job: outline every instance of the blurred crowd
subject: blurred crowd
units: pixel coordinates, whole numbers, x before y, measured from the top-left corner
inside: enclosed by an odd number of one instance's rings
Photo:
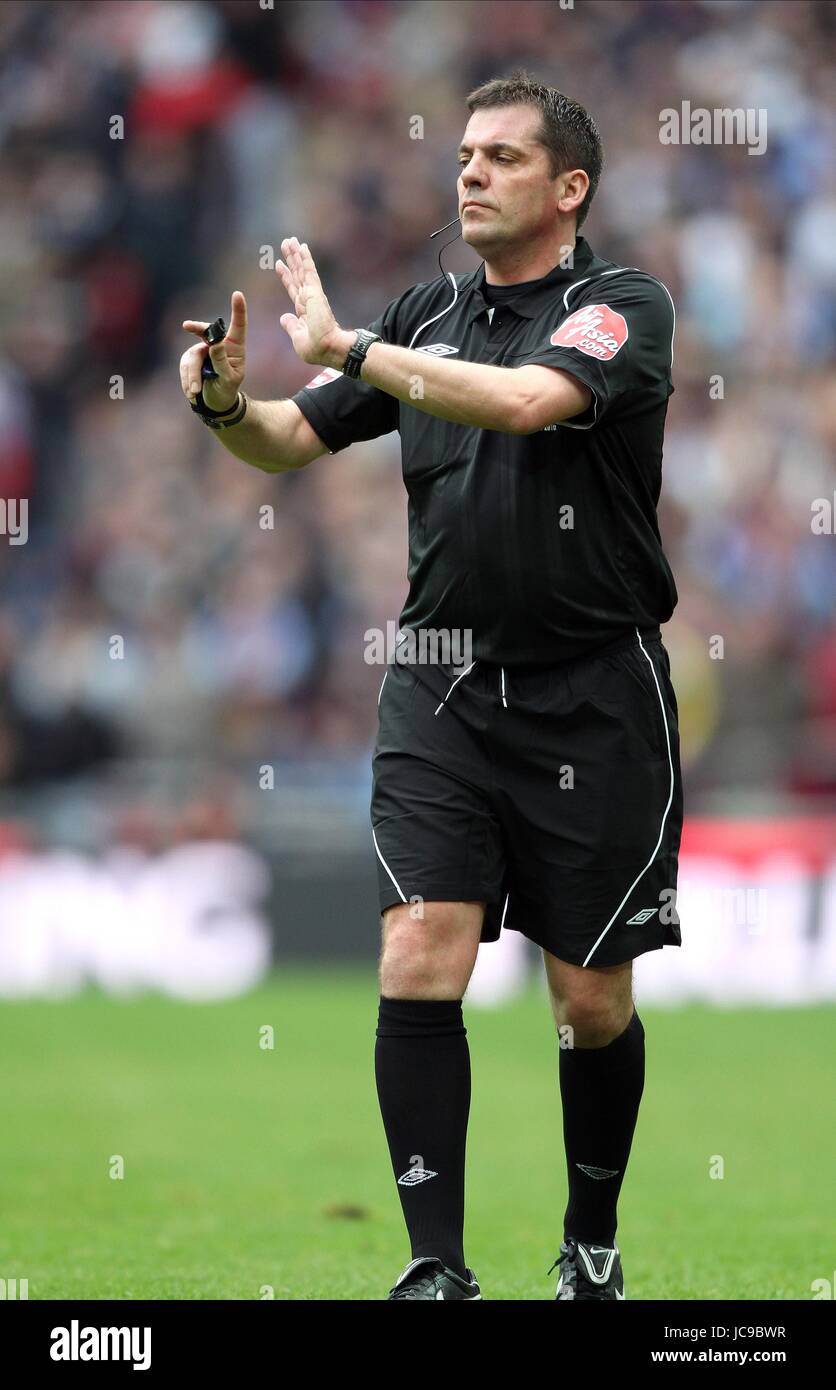
[[[315,373],[295,358],[278,319],[289,305],[272,263],[284,235],[309,241],[339,321],[362,327],[407,286],[438,275],[436,230],[456,213],[456,156],[470,88],[519,64],[583,102],[601,128],[607,166],[583,234],[604,257],[651,271],[669,286],[678,314],[660,522],[681,600],[665,636],[675,668],[691,809],[774,809],[836,802],[836,570],[833,531],[836,434],[836,10],[810,0],[580,0],[569,9],[547,0],[184,0],[7,0],[0,8],[0,284],[0,497],[29,499],[27,544],[0,544],[0,781],[12,797],[87,777],[152,766],[175,782],[256,788],[264,764],[281,776],[366,777],[382,669],[365,664],[365,632],[397,618],[406,590],[406,516],[397,435],[322,458],[300,473],[269,476],[231,458],[189,410],[178,387],[183,318],[228,317],[231,289],[245,290],[250,312],[247,393],[264,399],[291,395]],[[658,139],[661,110],[691,106],[766,109],[768,147],[665,145]],[[469,270],[479,262],[455,239],[443,253],[444,269]]]

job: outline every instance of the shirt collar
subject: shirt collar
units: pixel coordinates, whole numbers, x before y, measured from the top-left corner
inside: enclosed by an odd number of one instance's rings
[[[594,252],[584,237],[578,235],[575,241],[571,266],[559,264],[517,297],[511,297],[503,303],[503,308],[509,308],[519,317],[533,319],[553,298],[556,290],[561,290],[578,279],[583,278],[594,258]],[[472,320],[491,306],[483,295],[486,273],[484,260],[473,275],[471,283],[471,302],[468,313],[468,322]]]

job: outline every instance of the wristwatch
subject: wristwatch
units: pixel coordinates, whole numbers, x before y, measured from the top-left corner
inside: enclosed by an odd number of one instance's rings
[[[342,373],[346,376],[355,379],[359,379],[362,365],[371,344],[377,341],[384,341],[380,335],[366,329],[357,330],[357,333],[354,344],[349,351],[341,369]]]
[[[201,389],[194,402],[190,402],[191,408],[208,427],[216,430],[225,429],[240,422],[245,416],[247,409],[248,399],[243,391],[238,391],[235,403],[224,411],[213,411],[204,403]]]

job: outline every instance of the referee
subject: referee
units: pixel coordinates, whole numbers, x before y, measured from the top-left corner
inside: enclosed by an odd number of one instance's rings
[[[632,959],[681,941],[675,899],[682,810],[676,701],[660,629],[678,600],[657,524],[664,424],[671,385],[674,309],[667,289],[647,272],[605,261],[580,234],[604,160],[598,129],[581,105],[522,72],[488,82],[470,94],[457,183],[462,238],[483,257],[477,272],[444,275],[406,290],[365,330],[345,330],[334,319],[307,244],[286,238],[277,271],[294,307],[280,319],[299,357],[321,369],[290,401],[250,402],[243,392],[247,305],[235,291],[227,338],[207,347],[205,322],[183,324],[202,339],[181,358],[181,383],[193,408],[234,455],[271,473],[300,468],[324,453],[398,430],[409,514],[409,594],[400,619],[401,638],[381,685],[371,813],[383,928],[375,1067],[378,1096],[413,1257],[388,1295],[391,1300],[481,1298],[463,1249],[465,1151],[471,1068],[461,1005],[481,941],[496,940],[504,925],[542,947],[556,1028],[569,1195],[556,1265],[558,1300],[624,1299],[616,1212],[644,1085],[644,1029],[633,1004]],[[425,658],[440,633],[468,654],[454,665],[451,646]],[[207,353],[217,376],[202,382]]]

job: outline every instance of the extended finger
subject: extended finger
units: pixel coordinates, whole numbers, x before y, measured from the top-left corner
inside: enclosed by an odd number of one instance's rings
[[[292,339],[293,335],[301,325],[299,318],[295,315],[290,313],[284,313],[280,318],[279,323]]]
[[[294,294],[297,286],[297,273],[296,269],[292,238],[285,238],[281,244],[281,248],[284,259],[284,265],[290,276],[290,284],[293,288],[289,288],[289,293]]]
[[[288,267],[283,262],[277,262],[276,269],[291,300],[297,313],[302,313],[305,308],[300,286],[295,281]]]
[[[318,289],[321,284],[313,257],[306,242],[300,247],[300,256],[304,274],[309,284],[313,283]]]
[[[232,293],[231,302],[230,327],[227,336],[234,337],[236,342],[243,342],[246,335],[248,318],[246,301],[243,293],[237,290]]]
[[[305,269],[301,253],[301,244],[296,237],[290,237],[290,251],[291,257],[290,264],[297,282],[300,286],[304,279]]]
[[[185,330],[199,336],[203,335],[209,326],[208,322],[203,321],[185,320],[182,325]]]

